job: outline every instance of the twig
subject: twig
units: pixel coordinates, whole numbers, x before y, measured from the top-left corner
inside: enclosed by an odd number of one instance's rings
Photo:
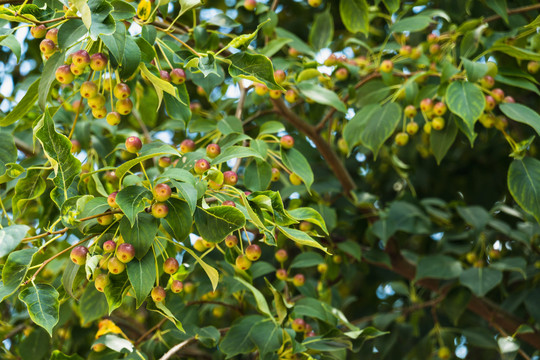
[[[24,323],[21,323],[15,327],[5,335],[2,341],[3,341],[12,337],[25,329],[28,326]]]
[[[521,13],[533,10],[540,9],[540,3],[513,9],[507,9],[506,13],[510,15],[513,14]],[[483,22],[485,23],[500,19],[502,17],[499,15],[494,15],[484,19]]]
[[[18,150],[24,153],[25,155],[30,156],[34,155],[34,150],[17,137],[14,137],[14,141],[16,146]]]
[[[240,95],[235,114],[236,117],[241,120],[243,110],[244,102],[245,104],[246,93],[247,93],[242,80],[238,80],[238,84],[240,92]]]
[[[246,120],[242,122],[243,127],[244,126],[254,120],[260,117],[271,114],[276,113],[276,110],[274,109],[267,109],[265,110],[259,111],[246,119]]]
[[[148,143],[149,143],[152,141],[151,136],[145,123],[143,122],[141,117],[137,110],[134,109],[134,111],[132,111],[132,114],[135,118],[139,124],[143,132],[145,138]]]
[[[136,346],[146,339],[146,337],[147,337],[155,331],[159,329],[167,320],[167,318],[164,318],[154,326],[147,331],[137,339],[134,345]]]
[[[508,337],[508,334],[500,327],[496,324],[492,323],[490,325],[492,326],[500,332],[502,336],[507,337]],[[531,360],[531,359],[521,348],[518,348],[518,353],[526,360]]]
[[[398,312],[404,314],[408,314],[415,311],[428,307],[432,307],[436,305],[442,301],[446,296],[441,296],[419,304],[415,304],[410,306],[392,310],[388,313],[393,313]],[[381,314],[373,314],[368,316],[366,316],[350,322],[353,324],[359,324],[372,321]]]
[[[21,240],[27,242],[30,241],[44,237],[51,235],[56,235],[65,233],[69,229],[67,226],[66,228],[56,231],[43,233],[41,234],[30,237],[28,237]]]
[[[159,359],[160,360],[166,360],[171,358],[175,353],[179,351],[183,348],[191,344],[197,340],[197,338],[196,337],[192,337],[174,346]],[[222,334],[228,331],[231,328],[223,328],[218,330]]]
[[[233,309],[240,313],[242,313],[241,309],[238,307],[234,305],[219,301],[207,300],[196,300],[198,301],[193,301],[186,303],[186,307],[192,306],[195,305],[212,304],[219,305]]]

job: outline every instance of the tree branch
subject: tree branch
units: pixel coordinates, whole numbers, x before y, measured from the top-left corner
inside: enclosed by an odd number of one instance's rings
[[[344,192],[349,198],[351,193],[356,187],[356,186],[351,176],[340,159],[331,147],[321,136],[316,130],[316,128],[303,120],[286,106],[282,99],[273,99],[272,101],[278,113],[279,113],[290,123],[297,129],[308,137],[315,145],[341,184]]]
[[[533,10],[535,10],[540,9],[540,3],[536,4],[513,9],[507,9],[507,14],[509,15],[526,12]],[[485,23],[497,20],[501,18],[501,16],[499,15],[494,15],[484,19],[483,22]]]
[[[167,360],[171,358],[172,356],[183,348],[191,344],[197,340],[197,339],[196,335],[174,346],[162,356],[159,360]],[[227,332],[230,328],[229,327],[225,328],[219,329],[219,332],[222,334]]]

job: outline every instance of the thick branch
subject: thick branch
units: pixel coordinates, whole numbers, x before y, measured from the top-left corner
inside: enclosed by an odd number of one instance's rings
[[[272,101],[278,113],[279,113],[290,123],[297,129],[308,137],[315,145],[341,184],[346,195],[350,196],[351,191],[355,189],[356,186],[351,176],[340,159],[331,147],[321,136],[316,130],[316,128],[303,120],[286,106],[282,99],[272,100]]]
[[[511,15],[514,14],[526,12],[534,10],[540,9],[540,4],[535,4],[531,5],[518,8],[512,9],[507,9],[507,14]],[[484,19],[483,22],[485,23],[497,20],[501,18],[501,16],[499,15],[494,15]]]

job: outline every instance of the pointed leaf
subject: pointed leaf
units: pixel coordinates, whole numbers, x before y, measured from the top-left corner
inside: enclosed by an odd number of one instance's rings
[[[152,192],[145,187],[133,185],[126,187],[117,193],[116,201],[120,209],[124,212],[125,216],[129,219],[132,227],[135,223],[137,214],[144,211],[147,201],[145,200],[152,200],[153,196]]]
[[[312,247],[317,248],[321,250],[330,255],[332,255],[328,251],[326,247],[323,247],[320,243],[304,232],[296,229],[281,227],[283,226],[278,226],[279,229],[285,236],[299,244]]]
[[[135,249],[137,258],[142,259],[150,248],[158,231],[159,221],[151,215],[143,212],[137,215],[132,226],[127,217],[125,217],[120,221],[119,229],[124,241],[133,245]]]
[[[477,296],[482,297],[499,284],[502,280],[502,271],[490,268],[477,268],[473,267],[466,270],[461,273],[460,280],[461,284],[467,287]]]
[[[200,208],[199,206],[195,212],[195,222],[200,236],[207,241],[213,243],[218,243],[224,240],[227,235],[245,226],[246,220],[242,212],[234,207],[228,206],[216,206],[206,209]]]
[[[138,307],[140,307],[154,286],[156,277],[156,268],[154,259],[154,255],[152,252],[148,252],[141,260],[134,259],[127,264],[127,272],[130,283],[131,283]]]
[[[54,327],[58,322],[59,318],[59,294],[55,288],[48,284],[38,284],[35,286],[29,287],[21,291],[19,295],[19,299],[26,304],[30,316],[34,323],[44,328],[50,335],[52,338],[52,331]]]
[[[0,258],[1,258],[8,254],[16,248],[24,237],[30,228],[25,225],[11,225],[11,226],[0,229]]]
[[[3,283],[0,289],[0,303],[7,297],[14,293],[21,285],[24,280],[28,270],[28,268],[32,261],[32,258],[37,249],[33,248],[28,248],[10,253],[2,270],[2,277]]]
[[[446,96],[448,107],[452,112],[460,117],[465,123],[465,124],[470,131],[474,131],[474,125],[476,121],[483,113],[485,106],[485,98],[482,92],[478,86],[470,82],[462,81],[455,81],[449,85],[446,92]]]
[[[531,214],[540,222],[540,161],[530,157],[526,157],[521,160],[515,159],[511,164],[508,173],[508,188],[513,197],[522,209]]]
[[[401,107],[395,103],[389,103],[370,113],[370,115],[360,136],[362,144],[372,150],[376,159],[380,149],[383,144],[394,132],[401,119]]]

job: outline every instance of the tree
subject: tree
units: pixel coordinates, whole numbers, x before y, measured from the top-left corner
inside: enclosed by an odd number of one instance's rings
[[[132,2],[101,0],[79,1],[3,0],[0,12],[0,54],[3,66],[0,130],[0,261],[1,352],[4,359],[169,359],[173,358],[302,359],[369,359],[532,358],[540,354],[540,313],[536,302],[540,293],[540,184],[538,91],[540,4],[523,0],[472,1],[320,0]]]

